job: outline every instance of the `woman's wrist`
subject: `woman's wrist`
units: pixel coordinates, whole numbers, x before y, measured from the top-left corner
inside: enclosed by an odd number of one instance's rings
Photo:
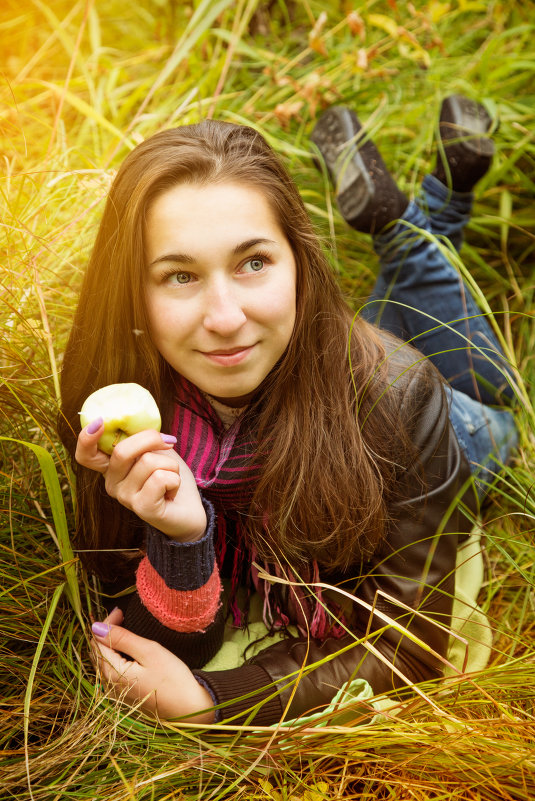
[[[194,697],[191,702],[192,706],[202,711],[193,718],[192,717],[191,722],[210,724],[216,722],[216,711],[214,708],[214,702],[212,696],[206,688],[200,682],[195,681],[196,688],[192,688],[192,694],[194,691]]]
[[[206,522],[202,528],[198,528],[190,532],[186,533],[182,531],[169,533],[163,532],[165,536],[176,543],[187,544],[192,544],[202,539],[206,532],[207,526]]]
[[[192,515],[191,526],[186,527],[182,526],[178,530],[159,528],[157,529],[169,539],[178,544],[192,544],[202,539],[213,525],[213,509],[210,503],[206,501],[202,496],[199,496],[199,509]]]
[[[192,543],[202,538],[206,532],[208,523],[206,512],[201,502],[199,504],[198,509],[192,510],[190,518],[187,522],[174,527],[172,525],[164,526],[160,529],[165,536],[177,543]]]

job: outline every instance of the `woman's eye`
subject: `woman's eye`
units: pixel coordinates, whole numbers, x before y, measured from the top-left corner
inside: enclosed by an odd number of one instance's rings
[[[263,258],[256,257],[247,261],[243,266],[242,271],[249,272],[258,272],[262,270],[265,263]]]
[[[192,278],[190,273],[182,272],[178,273],[173,273],[168,276],[168,281],[172,283],[183,284],[189,284]]]

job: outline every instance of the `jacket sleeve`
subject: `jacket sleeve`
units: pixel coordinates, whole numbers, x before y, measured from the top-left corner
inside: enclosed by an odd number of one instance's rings
[[[269,646],[242,667],[229,671],[198,673],[220,704],[252,692],[248,699],[237,700],[222,709],[222,717],[244,721],[252,705],[260,704],[253,722],[258,725],[269,725],[279,720],[288,703],[286,718],[290,719],[324,708],[345,682],[357,677],[366,678],[376,695],[441,675],[447,647],[455,580],[456,551],[460,533],[469,531],[471,524],[458,507],[461,498],[475,508],[475,500],[472,492],[469,469],[450,425],[445,393],[438,377],[421,382],[422,373],[435,370],[424,361],[406,390],[404,403],[414,421],[414,440],[419,457],[402,480],[405,494],[391,510],[392,521],[386,541],[381,550],[352,581],[352,591],[367,607],[355,601],[356,623],[353,636],[329,638],[322,642],[302,637],[292,637]],[[296,674],[304,665],[308,666],[335,654],[331,660],[302,674],[291,702]],[[422,393],[422,386],[431,386],[430,392]]]
[[[191,668],[198,668],[210,660],[220,648],[223,640],[224,626],[221,599],[222,588],[214,552],[213,536],[214,528],[214,512],[211,504],[203,500],[207,514],[208,524],[204,536],[194,543],[181,543],[171,540],[159,531],[150,527],[147,531],[146,554],[139,564],[136,575],[136,593],[131,597],[125,610],[124,626],[139,635],[155,640],[182,659]]]

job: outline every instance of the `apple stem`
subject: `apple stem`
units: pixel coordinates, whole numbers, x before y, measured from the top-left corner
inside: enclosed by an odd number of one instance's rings
[[[113,449],[121,440],[125,438],[125,432],[120,429],[118,429],[115,435],[115,437],[112,445]]]

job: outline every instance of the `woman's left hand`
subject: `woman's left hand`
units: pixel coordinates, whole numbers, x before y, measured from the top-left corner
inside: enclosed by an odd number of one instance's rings
[[[143,710],[154,714],[163,719],[172,719],[196,713],[194,717],[188,717],[187,722],[210,723],[214,721],[213,701],[207,690],[197,682],[189,668],[177,657],[158,643],[139,636],[120,626],[124,617],[120,609],[115,609],[102,623],[94,624],[93,654],[102,678],[109,686],[115,697],[128,700],[132,704],[139,704]],[[121,653],[127,654],[133,661],[124,658]],[[101,633],[97,633],[100,626]]]

